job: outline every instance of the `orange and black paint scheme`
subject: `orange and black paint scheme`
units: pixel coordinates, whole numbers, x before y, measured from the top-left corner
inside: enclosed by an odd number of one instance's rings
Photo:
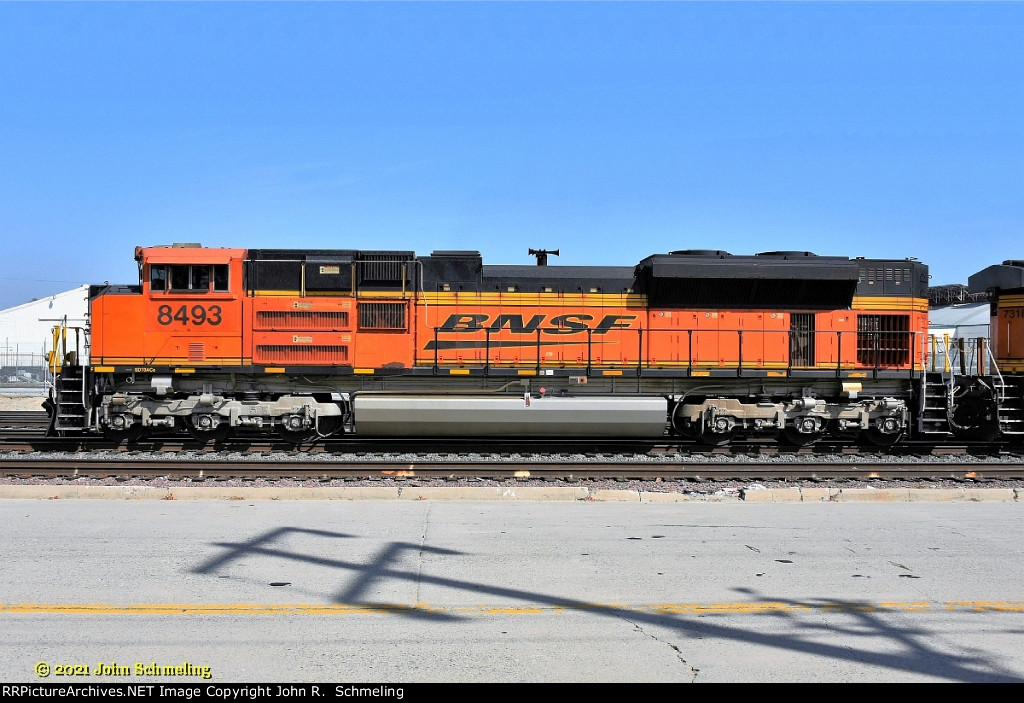
[[[834,269],[835,259],[753,258],[695,283],[692,271],[682,271],[694,294],[669,289],[665,275],[645,273],[664,262],[641,263],[639,276],[613,267],[500,267],[497,276],[487,276],[476,253],[442,252],[417,260],[409,253],[336,252],[259,251],[252,261],[245,250],[153,246],[136,250],[142,274],[140,290],[105,290],[92,298],[92,357],[99,368],[148,367],[181,373],[185,367],[217,367],[264,373],[267,367],[377,374],[413,369],[486,371],[514,370],[525,374],[576,370],[633,372],[676,370],[687,376],[772,375],[821,370],[852,378],[921,368],[922,348],[912,340],[927,333],[927,301],[911,276],[923,277],[924,267],[914,262],[890,262],[873,268],[845,260],[846,277],[814,278]],[[756,281],[749,277],[770,267],[790,269]],[[711,262],[691,256],[687,268],[695,270]],[[759,305],[760,295],[785,305]],[[712,262],[732,264],[730,258],[717,254]]]
[[[466,409],[465,432],[501,436],[509,426],[526,433],[613,433],[619,419],[635,414],[651,433],[676,434],[716,444],[743,433],[770,433],[800,445],[830,433],[862,435],[877,443],[888,444],[912,431],[950,432],[940,418],[917,418],[927,396],[927,266],[915,260],[865,260],[786,251],[736,257],[722,251],[688,250],[650,256],[633,266],[487,266],[476,251],[436,251],[425,257],[406,251],[250,249],[178,245],[136,248],[139,285],[92,287],[89,362],[62,375],[73,392],[81,382],[82,408],[56,412],[55,431],[84,430],[122,439],[154,431],[188,430],[199,439],[221,439],[232,432],[281,431],[297,440],[347,432],[461,434],[457,425],[446,431],[443,419]],[[556,409],[558,400],[578,399],[559,421],[542,420],[538,407]],[[569,416],[581,408],[595,410],[577,429]]]

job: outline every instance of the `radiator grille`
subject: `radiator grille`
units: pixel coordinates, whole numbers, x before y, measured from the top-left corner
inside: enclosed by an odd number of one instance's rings
[[[806,367],[813,366],[815,361],[815,315],[807,313],[792,313],[790,317],[790,365],[796,367]]]
[[[197,343],[191,341],[188,345],[188,361],[203,361],[205,358],[205,343],[199,342]]]
[[[407,281],[408,267],[413,258],[412,252],[374,252],[359,252],[356,265],[359,286],[395,288],[402,288]]]
[[[857,361],[860,366],[880,367],[903,366],[909,363],[911,347],[910,320],[909,315],[859,315],[858,320],[857,345]]]
[[[349,329],[349,313],[345,311],[302,311],[289,310],[285,311],[256,311],[255,329],[266,330],[338,330]]]
[[[262,364],[322,365],[331,365],[346,364],[348,360],[348,345],[256,345],[254,357],[254,362]]]
[[[406,329],[406,306],[404,302],[398,303],[370,302],[360,303],[358,308],[360,329],[375,329],[402,330]]]

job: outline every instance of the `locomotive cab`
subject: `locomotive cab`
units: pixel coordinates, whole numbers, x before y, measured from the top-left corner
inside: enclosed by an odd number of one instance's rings
[[[182,400],[213,391],[217,383],[207,375],[224,367],[236,367],[242,363],[243,300],[242,267],[245,250],[178,245],[135,248],[141,283],[136,287],[99,290],[91,297],[92,367],[96,392],[94,426],[113,440],[137,438],[152,428],[175,430],[182,426],[195,434],[217,431],[221,423],[199,413],[180,421],[173,416],[161,414],[145,406],[146,400],[178,397]]]
[[[242,300],[242,265],[245,250],[205,248],[178,245],[169,247],[137,248],[136,255],[142,273],[144,361],[147,366],[173,366],[176,373],[188,373],[184,367],[241,364]],[[129,334],[138,333],[130,329],[124,330]]]

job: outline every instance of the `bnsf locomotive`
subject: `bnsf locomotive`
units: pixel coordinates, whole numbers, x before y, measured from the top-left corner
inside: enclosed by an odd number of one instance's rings
[[[426,257],[405,251],[241,249],[176,245],[136,248],[140,284],[90,288],[90,323],[82,338],[66,328],[55,331],[51,431],[101,434],[112,440],[136,441],[148,433],[187,432],[200,441],[221,441],[231,434],[275,433],[297,443],[330,435],[386,436],[681,437],[719,445],[738,435],[770,435],[801,446],[829,433],[887,445],[906,435],[989,434],[1019,430],[1019,410],[1006,412],[1002,400],[1020,394],[1023,283],[993,276],[978,285],[1019,290],[993,304],[1011,332],[998,338],[1000,355],[1016,349],[1018,378],[931,370],[933,347],[928,335],[927,266],[915,260],[866,260],[785,251],[738,257],[721,251],[687,250],[649,256],[633,267],[547,266],[548,251],[533,251],[538,265],[485,265],[476,251],[436,251]]]

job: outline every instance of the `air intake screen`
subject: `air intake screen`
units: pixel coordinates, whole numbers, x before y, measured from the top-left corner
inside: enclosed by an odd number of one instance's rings
[[[345,365],[348,361],[348,345],[257,345],[254,356],[254,362],[260,364],[311,365]]]
[[[360,303],[358,308],[359,314],[359,329],[402,330],[406,330],[406,303],[392,303],[374,302],[372,303]]]
[[[288,311],[256,311],[255,329],[277,331],[334,330],[349,329],[349,313],[344,311]]]
[[[858,320],[857,345],[857,362],[859,366],[878,367],[900,367],[909,363],[911,346],[910,319],[908,315],[859,315]]]

